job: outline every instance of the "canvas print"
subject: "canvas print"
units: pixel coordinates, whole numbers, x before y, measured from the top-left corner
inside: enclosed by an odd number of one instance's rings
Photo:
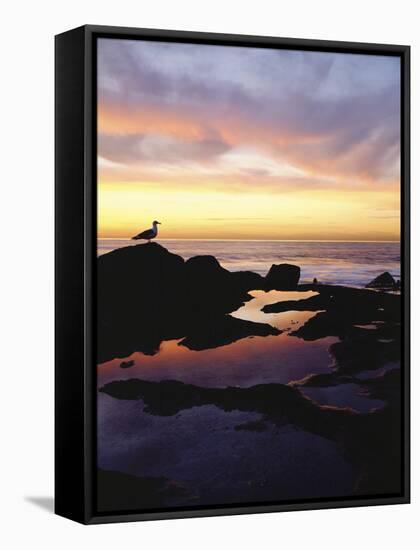
[[[125,512],[304,502],[401,494],[401,314],[400,223],[400,58],[396,56],[155,41],[99,37],[97,47],[97,503],[98,512]]]

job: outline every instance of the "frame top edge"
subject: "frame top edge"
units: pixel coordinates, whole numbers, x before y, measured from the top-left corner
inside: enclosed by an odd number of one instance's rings
[[[345,50],[365,53],[388,55],[403,55],[410,52],[410,45],[400,44],[391,44],[364,42],[354,42],[348,41],[286,37],[267,35],[253,35],[195,31],[115,26],[87,24],[55,34],[56,38],[68,33],[83,30],[87,38],[125,38],[142,39],[180,41],[188,41],[218,44],[231,43],[250,47],[254,46],[265,47],[285,47],[305,49]]]

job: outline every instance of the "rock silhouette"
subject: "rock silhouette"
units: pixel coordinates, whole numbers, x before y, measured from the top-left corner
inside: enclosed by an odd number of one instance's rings
[[[393,277],[389,272],[385,272],[378,276],[365,286],[368,288],[373,288],[383,290],[396,290],[400,287]]]
[[[181,496],[185,497],[187,493],[184,487],[180,484],[163,477],[140,477],[116,471],[112,471],[99,469],[97,473],[98,489],[98,502],[102,511],[107,511],[156,508],[163,507],[169,500],[176,500],[176,498]]]
[[[265,278],[265,290],[296,290],[300,276],[300,267],[289,264],[281,264],[277,265],[273,264],[270,269]]]
[[[376,292],[369,290],[330,285],[300,285],[298,290],[315,290],[318,294],[307,299],[284,301],[264,306],[263,311],[267,313],[275,313],[289,311],[319,311],[317,315],[308,320],[305,324],[292,334],[301,337],[306,340],[314,340],[327,336],[336,336],[343,338],[361,330],[354,326],[375,322],[391,322],[395,324],[400,323],[401,311],[401,299],[399,295],[391,294],[384,292]]]
[[[247,322],[228,316],[251,298],[247,291],[265,287],[266,282],[260,275],[250,272],[240,272],[232,273],[222,267],[214,256],[196,256],[187,261],[156,243],[124,247],[98,257],[98,363],[117,357],[125,357],[137,350],[149,355],[156,353],[162,341],[168,339],[184,339],[182,344],[193,349],[203,349],[233,342],[238,339],[254,335],[264,336],[280,333],[268,324]]]
[[[120,364],[120,368],[124,368],[123,369],[132,367],[133,365],[134,367],[135,362],[134,360],[130,360],[128,361],[122,361]]]
[[[250,336],[262,336],[277,335],[282,332],[271,325],[238,319],[227,315],[219,318],[211,319],[202,318],[200,321],[190,328],[189,333],[179,344],[196,351],[227,345],[237,340]]]

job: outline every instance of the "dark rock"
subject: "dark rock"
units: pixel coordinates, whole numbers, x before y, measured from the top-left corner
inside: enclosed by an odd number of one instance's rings
[[[219,290],[223,291],[230,287],[230,272],[222,267],[214,256],[197,256],[189,259],[185,265],[185,275],[186,289],[190,297],[196,294],[199,301],[207,301],[206,299],[209,294],[216,295]]]
[[[111,511],[134,510],[160,508],[168,504],[168,499],[172,500],[176,497],[183,497],[187,495],[187,491],[182,485],[164,477],[140,477],[116,471],[109,471],[99,469],[97,475],[98,501],[98,509],[102,512]]]
[[[401,406],[391,404],[369,413],[357,416],[350,432],[344,436],[343,441],[345,452],[360,473],[358,481],[353,491],[354,495],[366,495],[390,493],[398,493],[402,491],[401,461],[402,457],[401,452]]]
[[[237,284],[239,278],[222,267],[214,256],[197,256],[189,259],[185,264],[184,287],[186,300],[183,307],[187,306],[192,314],[205,316],[216,313],[220,314],[227,313],[234,311],[246,301],[250,299],[243,287]]]
[[[229,276],[230,272],[221,266],[217,259],[213,256],[209,255],[200,255],[189,258],[186,262],[187,273],[191,274],[195,280],[200,279],[207,281],[215,281],[218,277],[227,279]]]
[[[265,278],[265,290],[295,290],[299,281],[300,275],[300,267],[289,264],[278,264],[280,265],[273,264],[270,269]]]
[[[240,289],[247,292],[253,290],[261,290],[265,288],[265,282],[264,278],[260,275],[256,273],[249,271],[240,271],[238,272],[232,272],[231,275],[232,280],[236,288]]]
[[[398,287],[397,283],[393,277],[389,272],[385,272],[378,276],[365,286],[368,288],[373,288],[383,290],[395,290],[400,287]]]
[[[235,431],[243,431],[262,432],[266,430],[268,426],[267,425],[264,419],[260,419],[260,420],[253,421],[249,421],[235,426]]]
[[[98,470],[97,478],[98,486],[98,507],[100,511],[108,511],[138,509],[161,507],[164,502],[161,492],[166,483],[166,479],[162,477],[143,478],[119,472],[111,471]]]
[[[369,370],[375,370],[387,363],[399,360],[401,353],[401,347],[399,338],[390,341],[382,342],[376,339],[374,335],[367,334],[340,341],[335,343],[330,346],[330,352],[334,358],[335,362],[335,369],[341,374],[352,374]]]
[[[299,311],[318,311],[317,315],[308,320],[305,324],[290,334],[308,340],[315,340],[329,336],[336,336],[342,340],[358,336],[369,331],[356,326],[376,322],[387,323],[389,333],[394,334],[398,329],[397,323],[399,322],[401,314],[401,299],[399,295],[383,292],[330,285],[320,285],[315,287],[318,294],[307,299],[280,302],[264,306],[263,311],[268,313],[294,310]],[[386,329],[381,327],[381,333],[386,333]]]
[[[187,337],[182,340],[179,344],[195,351],[223,346],[231,343],[240,339],[252,336],[260,336],[277,335],[282,332],[269,324],[258,323],[247,321],[226,315],[221,317],[202,319],[189,329]]]
[[[246,336],[271,333],[266,325],[250,324],[227,318],[226,314],[234,311],[251,298],[247,291],[255,287],[262,286],[262,277],[251,272],[231,273],[222,267],[213,256],[197,256],[185,262],[180,256],[173,254],[156,242],[118,249],[98,257],[98,363],[117,357],[126,357],[137,351],[151,355],[157,352],[163,340],[184,338],[194,334],[188,341],[193,342],[198,334],[197,327],[203,327],[211,322],[211,333],[208,337],[212,348],[218,342],[227,343]],[[204,345],[204,338],[199,337],[200,345]]]
[[[120,368],[124,368],[123,369],[132,367],[133,365],[134,367],[135,362],[134,360],[130,360],[128,361],[122,361],[120,364]]]
[[[267,313],[280,312],[292,310],[301,311],[318,311],[323,310],[332,311],[339,316],[343,316],[354,319],[354,322],[360,323],[366,320],[372,320],[372,314],[378,317],[374,320],[379,320],[389,315],[391,319],[397,314],[400,307],[400,296],[381,292],[374,292],[370,290],[347,287],[336,285],[300,285],[297,290],[314,290],[318,294],[306,299],[284,301],[264,306],[263,311]]]
[[[98,258],[98,320],[102,325],[111,324],[116,325],[120,323],[124,325],[136,323],[140,324],[148,318],[149,325],[162,323],[160,308],[168,310],[177,305],[178,297],[174,291],[184,284],[184,261],[181,257],[171,253],[156,243],[126,247],[115,250]]]
[[[344,382],[344,383],[352,381],[351,379],[344,379],[344,377],[339,377],[333,372],[329,373],[325,373],[313,374],[307,376],[302,379],[293,381],[288,384],[289,386],[294,387],[331,387],[336,386]]]
[[[372,398],[394,403],[394,405],[398,405],[400,400],[401,384],[401,368],[396,368],[390,370],[379,376],[365,380],[358,383],[365,388],[366,393]]]
[[[298,300],[289,300],[265,305],[262,309],[263,312],[268,313],[276,313],[290,311],[318,311],[324,309],[325,305],[329,300],[326,296],[322,295],[317,295],[306,299]]]

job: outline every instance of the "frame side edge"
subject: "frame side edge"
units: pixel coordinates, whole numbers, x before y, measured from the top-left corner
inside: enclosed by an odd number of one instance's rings
[[[403,199],[402,210],[402,218],[404,222],[401,228],[403,237],[404,301],[404,339],[403,343],[404,373],[404,381],[403,392],[404,408],[403,412],[404,420],[404,461],[403,466],[404,470],[403,487],[404,496],[408,504],[411,500],[410,491],[411,437],[410,391],[411,377],[411,357],[410,347],[411,315],[410,311],[411,279],[410,270],[411,262],[410,258],[411,252],[411,237],[410,233],[411,221],[410,203],[411,169],[410,164],[411,160],[411,125],[410,102],[411,92],[410,88],[411,56],[411,46],[406,46],[401,56],[403,65],[402,96],[402,140],[403,145],[402,172]]]
[[[84,319],[84,139],[84,28],[80,28],[55,36],[55,513],[80,522],[85,522],[84,419],[84,346],[85,342]]]

